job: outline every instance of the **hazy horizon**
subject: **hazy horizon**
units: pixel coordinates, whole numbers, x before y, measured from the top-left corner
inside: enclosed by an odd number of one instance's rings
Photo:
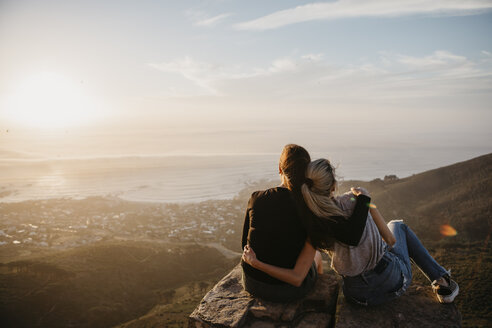
[[[114,194],[131,199],[180,201],[230,197],[251,181],[277,178],[278,158],[284,144],[296,143],[305,147],[314,158],[326,157],[336,164],[341,178],[371,180],[391,173],[402,177],[462,161],[492,152],[492,40],[488,34],[492,27],[492,1],[474,0],[466,2],[432,1],[355,1],[342,0],[314,3],[303,1],[244,2],[211,0],[182,2],[166,1],[14,1],[0,2],[0,155],[2,200]]]

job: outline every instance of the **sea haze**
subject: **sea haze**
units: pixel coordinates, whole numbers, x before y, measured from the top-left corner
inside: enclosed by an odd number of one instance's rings
[[[0,202],[16,202],[34,199],[67,198],[84,198],[90,196],[113,196],[128,200],[152,202],[195,202],[210,199],[231,199],[242,189],[249,184],[260,180],[272,180],[272,186],[278,181],[278,153],[250,153],[248,154],[217,154],[95,157],[55,159],[19,158],[0,159]],[[422,147],[418,149],[350,147],[334,149],[329,153],[312,152],[312,159],[323,157],[329,158],[336,167],[339,180],[370,180],[392,174],[402,177],[461,161],[486,153],[488,149],[470,148],[455,149]]]

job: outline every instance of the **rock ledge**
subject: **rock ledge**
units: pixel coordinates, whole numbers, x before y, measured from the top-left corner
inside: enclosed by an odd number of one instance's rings
[[[362,307],[348,303],[340,292],[340,281],[332,271],[320,276],[313,290],[302,300],[289,303],[277,303],[264,301],[253,297],[242,289],[241,280],[241,268],[239,264],[207,293],[198,306],[189,317],[189,328],[208,328],[212,327],[225,328],[241,327],[276,328],[292,327],[299,328],[335,327],[339,328],[366,327],[403,327],[407,328],[438,327],[461,327],[461,316],[454,304],[444,305],[437,303],[428,286],[412,285],[405,295],[394,301],[378,307]]]

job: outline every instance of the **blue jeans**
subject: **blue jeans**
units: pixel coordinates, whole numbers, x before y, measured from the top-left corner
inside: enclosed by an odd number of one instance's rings
[[[414,262],[431,282],[438,279],[449,272],[438,264],[425,248],[412,230],[400,220],[393,220],[388,223],[388,226],[396,238],[396,243],[392,249],[386,251],[381,261],[388,262],[383,271],[377,272],[370,270],[354,277],[344,277],[343,282],[343,288],[344,294],[347,299],[363,305],[376,305],[389,301],[402,295],[411,283],[412,278],[411,261]]]

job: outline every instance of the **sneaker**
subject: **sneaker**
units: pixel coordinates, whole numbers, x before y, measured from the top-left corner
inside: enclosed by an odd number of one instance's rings
[[[459,293],[459,286],[454,280],[450,279],[450,276],[446,274],[446,275],[442,277],[448,282],[448,286],[444,286],[440,285],[435,281],[432,283],[432,287],[435,294],[436,294],[437,298],[440,303],[451,303]]]

